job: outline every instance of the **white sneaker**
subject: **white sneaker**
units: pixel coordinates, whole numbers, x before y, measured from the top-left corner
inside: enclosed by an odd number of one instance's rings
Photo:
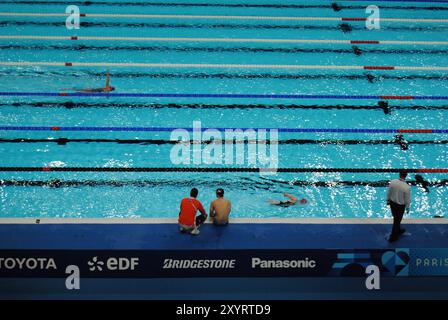
[[[192,235],[199,235],[200,233],[200,231],[196,228],[194,229],[189,233]]]

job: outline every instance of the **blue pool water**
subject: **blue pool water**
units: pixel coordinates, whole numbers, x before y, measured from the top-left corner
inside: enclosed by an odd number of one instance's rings
[[[237,168],[255,167],[250,164],[174,164],[171,160],[170,131],[34,131],[26,127],[140,127],[191,128],[194,120],[209,128],[448,129],[448,100],[429,98],[448,95],[448,75],[446,70],[401,70],[250,68],[246,65],[287,65],[448,67],[448,44],[363,44],[251,42],[247,41],[227,42],[219,39],[300,39],[323,40],[448,41],[448,21],[432,22],[381,22],[381,30],[367,30],[363,21],[348,21],[191,18],[81,17],[80,30],[67,30],[64,16],[14,16],[0,14],[0,92],[6,93],[0,97],[0,167],[202,167]],[[385,203],[387,181],[396,177],[397,173],[345,173],[335,172],[281,173],[265,176],[255,173],[233,172],[40,172],[0,171],[0,217],[177,217],[180,199],[194,186],[200,189],[199,199],[208,207],[217,187],[223,187],[233,203],[233,216],[265,218],[318,217],[388,217],[390,213]],[[394,142],[395,133],[371,133],[279,132],[278,167],[286,168],[447,168],[447,134],[404,133],[404,137],[410,144],[406,151]],[[191,15],[364,18],[366,1],[338,1],[339,11],[332,9],[332,1],[281,1],[264,0],[182,1],[102,0],[89,3],[74,1],[83,13],[170,15]],[[284,98],[186,97],[147,97],[11,96],[13,92],[53,93],[72,92],[66,88],[88,88],[104,86],[107,68],[116,93],[241,94],[279,95],[284,94],[310,95],[429,96],[422,100],[387,100],[391,111],[387,115],[378,105],[379,99]],[[429,184],[429,192],[414,184],[411,216],[420,218],[446,214],[447,173],[421,173]],[[448,19],[448,2],[403,2],[379,1],[381,18],[432,19]],[[67,5],[64,1],[1,1],[1,13],[64,13]],[[286,191],[306,200],[306,204],[285,208],[269,206],[267,199],[281,199]],[[132,67],[117,65],[106,67],[105,63],[141,63],[210,64],[206,66],[173,67],[159,66]],[[83,40],[84,36],[101,37],[153,37],[166,39],[140,41],[119,39]],[[95,63],[95,66],[47,66],[49,62]],[[79,36],[79,40],[49,39],[21,39],[20,36],[63,37]],[[69,139],[66,144],[54,143],[59,138]],[[4,130],[11,126],[21,126],[22,130]],[[197,38],[219,38],[212,41],[198,41]],[[59,187],[51,187],[52,180],[59,180]],[[195,38],[191,40],[175,40],[166,38]],[[415,181],[414,174],[409,174],[409,181]],[[230,68],[229,64],[244,65]],[[31,62],[28,66],[17,62]]]

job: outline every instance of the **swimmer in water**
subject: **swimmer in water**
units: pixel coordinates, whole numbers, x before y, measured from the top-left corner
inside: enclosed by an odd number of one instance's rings
[[[97,88],[79,89],[74,88],[72,89],[62,89],[65,90],[73,90],[77,92],[84,93],[107,93],[115,90],[115,88],[116,87],[110,86],[110,77],[109,70],[107,70],[106,79],[106,86],[101,88]]]
[[[292,206],[296,204],[298,200],[297,198],[290,194],[285,193],[284,196],[285,197],[289,199],[285,201],[275,200],[273,200],[271,199],[267,201],[272,205],[276,205],[278,206],[287,207]]]
[[[106,81],[106,86],[103,88],[99,88],[87,89],[79,90],[79,92],[88,93],[97,93],[110,92],[115,90],[115,87],[111,86],[110,85],[110,77],[109,70],[107,70]]]

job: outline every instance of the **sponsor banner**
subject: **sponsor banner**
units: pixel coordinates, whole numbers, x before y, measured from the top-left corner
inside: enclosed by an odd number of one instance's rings
[[[403,249],[340,250],[334,249],[276,250],[179,250],[175,251],[163,250],[0,250],[0,277],[39,277],[54,278],[65,277],[67,266],[77,266],[83,277],[100,278],[150,278],[159,277],[163,278],[176,277],[365,277],[367,266],[374,265],[378,267],[382,276],[390,277],[417,276],[441,276],[448,275],[448,249]]]

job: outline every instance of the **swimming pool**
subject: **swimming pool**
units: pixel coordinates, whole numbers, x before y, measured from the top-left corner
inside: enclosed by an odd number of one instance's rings
[[[366,30],[364,22],[353,18],[366,18],[364,1],[314,1],[284,1],[280,4],[269,0],[196,1],[134,1],[109,0],[90,2],[74,1],[82,13],[80,30],[68,30],[65,26],[65,1],[3,1],[0,5],[0,121],[1,133],[0,210],[2,217],[177,217],[180,199],[194,186],[200,189],[199,199],[208,207],[217,187],[223,187],[233,203],[233,216],[247,218],[337,217],[382,218],[391,215],[385,203],[387,181],[396,177],[395,168],[416,168],[429,184],[429,193],[415,183],[415,173],[409,174],[413,185],[412,217],[421,218],[445,215],[447,208],[447,172],[441,169],[447,168],[447,100],[448,4],[443,2],[377,2],[382,17],[393,21],[381,21],[381,30]],[[203,128],[278,128],[278,167],[298,169],[271,175],[243,171],[256,167],[250,164],[174,164],[169,156],[174,144],[170,140],[171,131],[177,128],[192,128],[194,121],[200,121]],[[103,86],[107,68],[117,91],[107,95],[74,94],[65,88],[83,88]],[[284,192],[295,194],[307,203],[287,208],[269,206],[267,199],[281,199]],[[406,151],[394,140],[401,133],[409,144]],[[221,172],[203,172],[198,168],[220,168]],[[429,19],[433,21],[394,21],[400,19]],[[172,167],[199,171],[173,171]],[[128,168],[125,172],[109,168]],[[124,14],[148,15],[129,17]]]

